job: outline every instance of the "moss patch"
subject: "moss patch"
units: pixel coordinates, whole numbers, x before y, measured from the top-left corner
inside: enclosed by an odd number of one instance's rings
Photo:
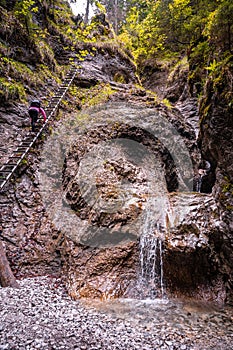
[[[0,100],[1,102],[5,102],[9,100],[18,100],[22,102],[25,102],[26,96],[25,90],[23,85],[13,80],[8,81],[6,78],[0,78]]]

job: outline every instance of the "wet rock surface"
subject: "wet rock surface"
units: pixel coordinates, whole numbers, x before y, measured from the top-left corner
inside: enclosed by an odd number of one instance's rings
[[[164,240],[164,272],[167,289],[169,295],[186,295],[192,297],[195,295],[196,299],[201,299],[223,303],[226,297],[226,289],[222,275],[221,258],[219,254],[220,248],[220,242],[215,238],[223,236],[224,226],[220,218],[220,212],[212,195],[179,193],[172,193],[169,200],[170,204],[166,219],[167,229],[166,237]]]
[[[67,295],[60,281],[53,278],[44,277],[40,278],[26,279],[19,281],[20,289],[0,288],[0,313],[1,317],[0,334],[0,349],[26,349],[30,350],[39,349],[77,349],[82,350],[99,349],[110,350],[114,349],[145,350],[155,349],[174,350],[213,350],[217,349],[228,350],[232,348],[232,342],[233,326],[232,321],[233,313],[227,309],[219,309],[211,305],[185,301],[177,301],[159,300],[155,302],[121,299],[123,300],[100,303],[91,301],[85,303],[71,300]]]
[[[89,248],[86,246],[76,244],[71,240],[65,238],[62,251],[63,269],[63,275],[67,290],[72,297],[77,299],[82,298],[96,298],[101,299],[116,298],[126,294],[130,290],[134,287],[137,276],[138,258],[138,248],[136,243],[134,242],[125,243],[120,246],[116,246],[107,248]]]

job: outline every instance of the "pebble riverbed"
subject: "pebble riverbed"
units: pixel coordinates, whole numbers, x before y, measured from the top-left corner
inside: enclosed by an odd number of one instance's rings
[[[103,302],[93,301],[74,301],[67,294],[59,279],[44,277],[38,277],[19,280],[20,289],[0,288],[0,350],[13,349],[31,350],[36,349],[48,350],[52,349],[107,350],[125,350],[129,349],[148,350],[166,349],[171,350],[193,350],[200,349],[229,350],[233,349],[233,310],[228,308],[219,309],[196,304],[189,304],[184,302],[137,300],[123,299]]]

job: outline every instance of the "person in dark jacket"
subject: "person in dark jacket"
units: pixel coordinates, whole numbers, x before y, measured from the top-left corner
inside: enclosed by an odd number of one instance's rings
[[[41,106],[41,104],[39,100],[33,100],[30,105],[29,110],[29,115],[31,119],[31,126],[33,133],[35,130],[35,124],[37,121],[40,114],[43,116],[44,122],[45,122],[47,118],[46,114],[44,110]]]

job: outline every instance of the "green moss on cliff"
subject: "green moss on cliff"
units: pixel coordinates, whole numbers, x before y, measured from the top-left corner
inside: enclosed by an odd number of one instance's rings
[[[205,82],[205,86],[203,91],[203,95],[200,101],[200,117],[201,115],[200,124],[204,123],[206,119],[211,112],[212,108],[217,104],[223,108],[225,114],[230,116],[233,111],[233,92],[232,88],[233,74],[233,56],[229,53],[226,57],[221,60],[215,60],[206,67],[205,68],[208,74]]]
[[[65,1],[57,0],[52,2],[49,8],[47,2],[42,2],[34,0],[29,2],[31,6],[25,7],[23,3],[18,3],[17,7],[7,10],[0,5],[0,23],[1,27],[0,40],[0,71],[3,78],[0,99],[3,102],[14,100],[14,102],[28,100],[35,95],[39,96],[44,94],[45,90],[44,86],[47,85],[47,93],[49,94],[48,82],[50,79],[51,83],[50,89],[54,89],[54,81],[60,83],[62,77],[69,67],[69,65],[75,62],[82,61],[89,57],[93,57],[98,54],[110,54],[113,58],[116,54],[126,60],[132,65],[132,69],[135,70],[135,66],[130,56],[121,48],[116,43],[111,26],[107,23],[101,23],[100,17],[94,17],[91,23],[86,25],[82,22],[77,25],[72,19],[73,15],[68,5]],[[116,77],[117,81],[122,77]],[[90,96],[93,92],[94,91],[90,91]]]
[[[108,101],[110,96],[115,92],[111,88],[109,84],[98,84],[88,89],[77,87],[71,87],[69,92],[73,97],[77,101],[84,107],[91,107]]]
[[[12,100],[18,100],[21,102],[25,102],[26,94],[24,87],[21,83],[19,83],[14,80],[10,80],[10,81],[4,78],[0,78],[0,101],[7,102],[5,101]]]
[[[224,180],[222,184],[222,192],[226,194],[226,193],[230,193],[233,197],[233,185],[230,180],[226,175],[224,178]]]

